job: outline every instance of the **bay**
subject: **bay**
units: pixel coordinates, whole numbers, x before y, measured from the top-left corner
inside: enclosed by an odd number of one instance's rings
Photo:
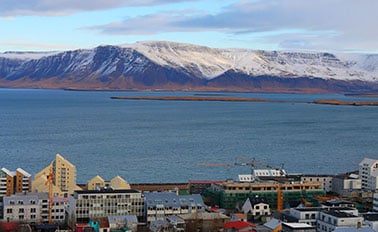
[[[229,178],[237,178],[237,174],[245,174],[251,171],[246,167],[200,167],[197,163],[235,163],[238,157],[254,158],[258,161],[276,167],[283,165],[288,173],[333,174],[356,170],[360,161],[365,157],[378,159],[378,107],[365,107],[322,105],[302,103],[318,99],[368,100],[340,95],[227,93],[157,92],[117,92],[16,89],[0,89],[0,166],[12,170],[20,167],[33,175],[45,167],[55,158],[55,154],[59,153],[76,166],[78,183],[85,183],[94,176],[99,175],[108,180],[119,175],[131,183],[149,183],[186,182],[191,179],[200,180],[223,180]],[[218,102],[196,101],[114,100],[110,96],[186,96],[207,95],[222,95],[292,101],[288,103],[270,102]]]

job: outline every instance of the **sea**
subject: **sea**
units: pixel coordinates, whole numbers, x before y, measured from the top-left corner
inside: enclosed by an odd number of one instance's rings
[[[33,175],[37,173],[53,161],[56,154],[60,154],[76,166],[77,183],[85,183],[97,175],[109,180],[118,175],[130,183],[182,183],[191,180],[216,180],[237,179],[238,174],[251,174],[251,166],[201,166],[197,164],[239,164],[241,159],[251,160],[277,168],[283,168],[289,173],[316,174],[337,174],[358,170],[359,163],[366,157],[378,159],[378,107],[370,106],[343,106],[311,104],[307,102],[319,99],[355,100],[359,101],[378,100],[333,94],[273,94],[265,93],[141,92],[79,91],[30,89],[0,89],[0,166],[12,170],[21,168]],[[278,102],[236,102],[190,101],[130,100],[111,99],[112,96],[224,96],[262,98]],[[265,168],[257,165],[253,168]]]

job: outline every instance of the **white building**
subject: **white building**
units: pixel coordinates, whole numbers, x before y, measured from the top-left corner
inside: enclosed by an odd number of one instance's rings
[[[318,221],[317,222],[317,231],[320,232],[329,232],[334,230],[338,228],[350,227],[357,228],[361,228],[364,220],[363,217],[357,216],[358,212],[356,209],[357,212],[348,212],[335,210],[331,209],[332,210],[324,210],[320,212]]]
[[[108,187],[107,189],[75,191],[73,195],[69,197],[68,216],[68,223],[72,226],[77,223],[88,223],[90,219],[96,218],[112,216],[136,215],[139,221],[143,221],[144,213],[144,198],[140,192],[132,189],[122,190],[114,190]]]
[[[368,158],[365,158],[360,162],[359,167],[359,173],[363,190],[372,191],[374,191],[378,189],[378,160],[376,160]]]
[[[374,212],[378,212],[378,193],[374,193],[373,196],[373,210]]]
[[[320,209],[322,208],[316,207],[300,207],[296,208],[290,208],[290,215],[294,217],[298,222],[299,223],[305,223],[312,226],[316,226],[317,221],[319,217]]]
[[[246,200],[242,207],[244,214],[250,214],[254,216],[263,216],[270,215],[271,213],[270,207],[268,202],[266,198],[265,197],[261,197],[255,196],[257,197],[251,197]]]
[[[6,196],[3,198],[4,216],[4,221],[18,221],[22,222],[40,224],[47,223],[49,214],[48,205],[49,200],[48,193],[18,193],[11,196]],[[53,201],[52,214],[52,218],[54,223],[63,223],[65,220],[65,210],[67,199],[58,199],[54,198]]]
[[[337,193],[337,194],[350,197],[354,193],[359,192],[361,189],[361,180],[357,174],[353,173],[344,173],[346,174],[341,174],[334,176],[332,183],[332,192]]]

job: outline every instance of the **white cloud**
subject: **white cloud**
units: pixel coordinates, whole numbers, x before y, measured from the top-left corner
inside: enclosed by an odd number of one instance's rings
[[[352,0],[261,0],[259,1],[240,1],[226,7],[217,14],[208,14],[204,12],[189,13],[181,12],[164,12],[132,18],[110,24],[94,26],[90,29],[97,29],[103,33],[114,34],[157,34],[162,32],[215,31],[232,34],[236,36],[249,33],[252,37],[254,33],[281,31],[281,33],[265,36],[267,41],[275,43],[283,48],[323,49],[350,50],[378,50],[378,46],[376,42],[378,38],[378,32],[375,28],[378,21],[378,15],[376,11],[378,7],[378,1],[373,0],[356,1]]]
[[[151,6],[171,4],[176,3],[183,2],[187,2],[198,1],[196,0],[15,0],[2,0],[0,7],[0,16],[18,16],[33,15],[54,16],[67,15],[79,12],[88,11],[104,10],[122,7],[128,7]]]

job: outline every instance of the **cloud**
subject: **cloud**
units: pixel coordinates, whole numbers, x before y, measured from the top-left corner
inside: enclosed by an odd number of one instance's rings
[[[357,1],[353,0],[261,0],[257,1],[240,1],[223,8],[219,13],[210,14],[203,11],[193,12],[163,12],[131,18],[118,22],[90,27],[103,33],[110,34],[140,35],[167,32],[213,31],[231,34],[236,36],[248,34],[252,35],[256,33],[278,31],[282,33],[266,36],[267,40],[273,41],[283,48],[302,47],[314,48],[328,44],[327,48],[333,45],[340,48],[344,45],[349,49],[367,48],[373,46],[378,51],[376,43],[378,36],[378,30],[375,30],[375,25],[378,20],[377,8],[378,10],[378,1],[374,0]]]
[[[52,16],[56,16],[67,15],[79,12],[88,11],[104,10],[122,7],[129,7],[152,6],[172,4],[183,2],[188,2],[199,1],[197,0],[16,0],[2,0],[0,7],[0,16],[21,16],[31,15]]]

